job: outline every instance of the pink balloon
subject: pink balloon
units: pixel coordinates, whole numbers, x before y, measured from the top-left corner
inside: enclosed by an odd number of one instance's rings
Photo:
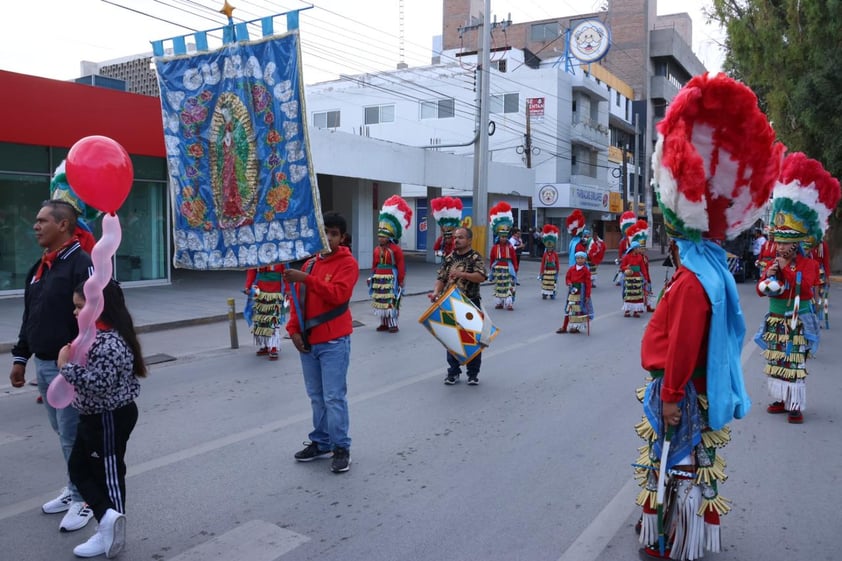
[[[112,139],[104,136],[88,136],[76,142],[71,148],[66,159],[66,176],[74,192],[87,204],[103,212],[114,213],[120,208],[128,195],[133,183],[133,167],[129,155],[121,145]]]
[[[102,236],[96,243],[91,254],[93,266],[93,273],[84,284],[85,303],[77,317],[79,333],[71,345],[70,362],[84,366],[87,362],[87,355],[96,335],[96,322],[102,312],[104,304],[102,294],[103,289],[112,278],[113,270],[112,259],[120,244],[122,235],[120,221],[116,214],[105,214],[102,220]]]
[[[47,400],[50,405],[57,409],[65,408],[72,403],[76,395],[74,386],[68,382],[60,373],[52,381],[49,385],[47,391]]]

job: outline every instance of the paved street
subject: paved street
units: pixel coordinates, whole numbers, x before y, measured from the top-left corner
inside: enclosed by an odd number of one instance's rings
[[[245,324],[238,322],[240,349],[230,350],[228,324],[216,322],[142,334],[145,355],[167,354],[176,359],[152,366],[138,402],[141,417],[128,446],[128,545],[120,560],[176,560],[223,559],[253,561],[355,560],[482,561],[623,561],[637,559],[635,486],[631,466],[641,442],[632,429],[642,413],[633,393],[645,377],[639,366],[639,342],[647,319],[622,318],[619,289],[608,282],[614,267],[605,265],[594,298],[596,316],[589,335],[556,335],[564,303],[540,300],[535,261],[523,263],[516,311],[491,311],[501,334],[484,354],[479,386],[444,386],[445,350],[415,321],[429,305],[423,294],[404,299],[400,334],[378,334],[367,303],[352,304],[353,317],[362,324],[353,334],[349,394],[351,402],[352,469],[348,474],[331,474],[327,460],[300,465],[291,458],[309,432],[310,413],[294,348],[285,340],[278,363],[256,357]],[[842,427],[840,420],[842,315],[824,336],[818,357],[809,364],[808,403],[803,426],[789,425],[783,416],[767,415],[762,359],[751,339],[767,306],[747,283],[739,286],[749,332],[743,354],[747,385],[755,405],[747,418],[732,425],[732,443],[723,450],[730,478],[719,491],[733,502],[733,511],[723,519],[723,553],[704,557],[716,561],[835,560],[842,544],[838,528]],[[3,375],[0,392],[0,558],[12,560],[73,560],[72,548],[93,533],[93,526],[70,534],[58,533],[59,515],[41,515],[39,504],[53,497],[64,481],[60,452],[32,386],[14,391]],[[664,281],[664,270],[653,256],[652,275],[656,287]],[[413,276],[413,293],[425,290],[434,280]],[[842,286],[834,284],[830,303],[842,303]]]

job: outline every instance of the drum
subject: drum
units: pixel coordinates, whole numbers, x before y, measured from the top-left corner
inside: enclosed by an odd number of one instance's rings
[[[418,320],[462,365],[471,360],[497,336],[498,330],[489,317],[481,311],[453,285],[441,295]]]

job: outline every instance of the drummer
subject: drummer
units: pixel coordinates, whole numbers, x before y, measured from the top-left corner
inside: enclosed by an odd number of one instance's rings
[[[488,278],[482,255],[472,248],[472,231],[461,226],[453,232],[453,251],[445,256],[441,267],[438,271],[436,280],[433,290],[428,297],[435,302],[451,285],[455,284],[466,298],[470,300],[477,308],[481,308],[480,284]],[[461,373],[460,362],[448,351],[447,356],[448,369],[444,384],[453,385],[457,383]],[[481,365],[481,351],[473,359],[466,364],[468,380],[468,385],[479,385],[478,377]]]

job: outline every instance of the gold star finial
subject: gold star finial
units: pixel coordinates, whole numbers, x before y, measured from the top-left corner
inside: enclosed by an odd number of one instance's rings
[[[225,15],[230,19],[232,18],[233,12],[236,8],[229,4],[228,0],[225,0],[224,3],[223,7],[219,10],[219,12],[224,14]]]

